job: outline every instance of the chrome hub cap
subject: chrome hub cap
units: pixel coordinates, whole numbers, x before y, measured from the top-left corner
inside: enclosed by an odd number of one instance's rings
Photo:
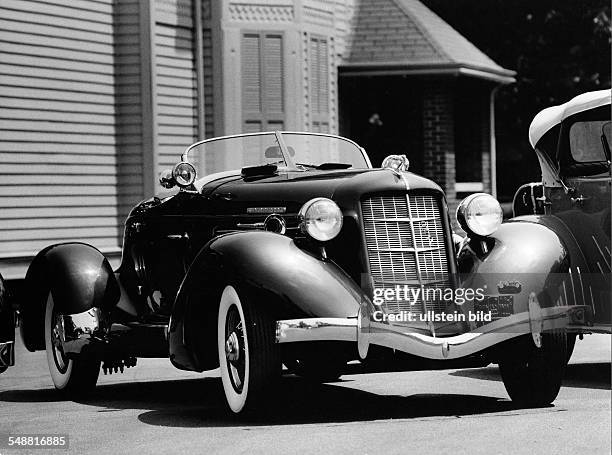
[[[232,332],[227,340],[225,344],[225,348],[226,358],[230,361],[235,361],[239,360],[240,355],[239,348],[239,342],[237,334],[234,332]]]
[[[51,343],[53,347],[53,355],[55,362],[57,368],[59,372],[64,373],[66,372],[68,365],[68,360],[64,354],[62,342],[64,331],[63,323],[63,319],[61,315],[55,314],[53,320],[55,323],[52,329],[51,334]]]
[[[225,330],[225,355],[231,383],[234,389],[238,393],[242,393],[245,377],[246,365],[245,360],[246,356],[245,349],[245,338],[241,316],[236,305],[232,305],[228,310],[227,314]]]

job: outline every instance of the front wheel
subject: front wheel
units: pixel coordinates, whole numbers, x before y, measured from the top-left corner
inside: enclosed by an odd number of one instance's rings
[[[567,349],[568,345],[566,333],[561,331],[541,334],[541,347],[535,345],[531,335],[526,335],[510,341],[499,362],[500,371],[506,389],[511,399],[521,405],[530,406],[545,406],[551,404],[556,398],[560,389],[567,361]]]
[[[260,306],[251,301],[245,294],[240,294],[234,286],[228,285],[223,291],[220,301],[217,330],[218,336],[218,353],[222,383],[228,407],[236,414],[252,410],[265,399],[266,393],[280,376],[281,369],[280,352],[275,342],[275,320]]]
[[[45,320],[45,343],[47,360],[51,377],[55,388],[73,397],[81,396],[93,390],[97,382],[100,368],[100,361],[79,356],[75,358],[70,358],[64,353],[61,338],[63,331],[62,315],[56,311],[54,300],[51,291],[49,293],[46,305]]]

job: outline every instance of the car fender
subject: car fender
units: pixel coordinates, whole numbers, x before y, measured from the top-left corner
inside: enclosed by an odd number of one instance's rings
[[[82,243],[64,243],[50,246],[39,252],[30,265],[26,274],[23,294],[20,298],[21,334],[26,348],[31,351],[44,349],[44,326],[45,308],[48,292],[51,291],[58,311],[64,314],[75,314],[84,312],[94,307],[109,309],[116,304],[120,296],[120,290],[111,266],[102,253],[93,246]]]
[[[230,283],[249,295],[259,304],[266,305],[271,313],[279,320],[284,319],[318,317],[357,318],[362,301],[367,298],[359,286],[333,262],[322,259],[298,247],[293,240],[285,236],[268,232],[252,231],[224,235],[211,240],[199,253],[190,267],[177,295],[169,328],[170,360],[179,368],[200,371],[217,367],[218,362],[216,346],[217,314],[220,295],[225,285]]]
[[[2,276],[0,273],[0,343],[5,342],[13,342],[15,334],[15,314],[13,309],[11,296],[6,286]]]
[[[495,233],[484,239],[472,239],[465,242],[458,254],[458,269],[463,288],[485,288],[485,294],[493,297],[508,296],[514,301],[514,313],[529,311],[529,297],[533,294],[541,307],[563,304],[568,305],[582,304],[575,291],[579,288],[580,270],[585,270],[586,262],[576,241],[569,230],[557,217],[530,215],[515,218],[501,225]]]

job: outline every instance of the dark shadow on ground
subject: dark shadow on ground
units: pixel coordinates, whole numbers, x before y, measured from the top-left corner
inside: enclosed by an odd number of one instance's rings
[[[98,385],[93,397],[79,402],[97,408],[97,412],[110,412],[123,409],[141,409],[146,411],[139,415],[139,420],[150,425],[180,427],[254,426],[263,425],[287,425],[307,423],[326,423],[416,418],[457,417],[514,410],[521,411],[505,398],[487,396],[443,394],[395,395],[381,395],[332,384],[313,384],[292,376],[284,378],[275,390],[275,397],[250,417],[228,415],[226,410],[220,380],[212,378]],[[13,390],[0,393],[0,402],[42,402],[57,401],[62,398],[56,391],[50,390]]]
[[[611,389],[611,363],[583,363],[581,364],[568,364],[563,382],[563,387],[599,389]],[[499,370],[496,366],[491,367],[474,369],[464,369],[449,373],[450,375],[484,380],[497,381],[501,381]]]

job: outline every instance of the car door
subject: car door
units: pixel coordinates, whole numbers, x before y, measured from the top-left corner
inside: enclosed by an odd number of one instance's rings
[[[563,127],[559,149],[561,173],[565,175],[563,179],[567,189],[557,188],[550,192],[550,212],[560,218],[569,228],[580,247],[587,263],[587,270],[579,270],[579,293],[584,295],[583,300],[592,306],[595,324],[612,324],[611,307],[610,278],[612,264],[611,249],[611,188],[610,167],[602,147],[606,145],[610,121],[588,118],[583,121],[576,121]]]

